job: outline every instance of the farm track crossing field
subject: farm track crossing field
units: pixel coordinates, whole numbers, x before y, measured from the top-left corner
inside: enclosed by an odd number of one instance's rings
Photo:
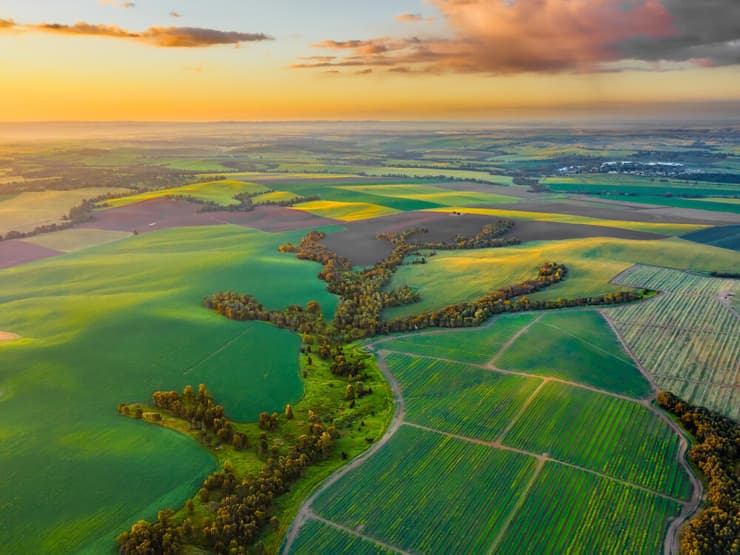
[[[728,305],[729,293],[740,296],[740,281],[707,277],[669,269],[646,266],[637,266],[619,277],[619,282],[627,285],[657,289],[666,292],[649,302],[609,309],[607,313],[624,339],[660,386],[669,390],[695,404],[708,407],[736,419],[740,419],[740,316]],[[740,256],[735,255],[739,263]]]
[[[669,521],[679,513],[680,504],[670,500],[584,472],[548,462],[532,487],[523,506],[517,513],[494,552],[498,554],[525,553],[529,554],[562,553],[589,555],[595,553],[614,555],[660,553]]]
[[[406,403],[406,421],[451,433],[488,441],[495,440],[542,381],[535,378],[530,379],[518,376],[500,374],[483,369],[445,361],[388,353],[385,359],[390,370],[398,380]]]
[[[651,394],[651,386],[625,351],[603,317],[596,310],[582,311],[561,311],[546,313],[512,344],[496,361],[497,366],[504,369],[555,377],[638,398],[646,397]]]
[[[405,550],[421,553],[483,553],[492,543],[506,514],[510,511],[534,472],[535,458],[501,451],[402,425],[389,442],[360,468],[347,474],[315,501],[315,510],[319,515],[353,529],[360,529],[363,533]]]
[[[574,464],[678,498],[687,499],[690,494],[690,483],[687,475],[676,463],[679,439],[668,425],[645,407],[636,402],[605,395],[551,381],[539,391],[525,412],[503,439],[503,444],[537,453],[547,453],[551,458]]]
[[[484,364],[491,360],[495,353],[524,326],[534,320],[538,316],[532,313],[521,313],[501,316],[492,321],[490,325],[480,328],[469,328],[462,330],[443,330],[411,335],[399,335],[379,344],[380,348],[408,353],[452,359],[471,363]]]
[[[22,339],[0,343],[0,523],[1,551],[11,553],[111,553],[116,534],[141,518],[154,518],[159,509],[180,506],[214,467],[212,456],[189,437],[119,416],[115,409],[119,402],[146,402],[153,391],[205,383],[234,419],[254,421],[261,410],[276,411],[299,398],[302,392],[297,356],[300,340],[296,334],[261,323],[232,322],[202,307],[202,297],[219,289],[252,291],[270,309],[317,300],[331,318],[337,301],[315,277],[318,266],[276,251],[279,244],[300,239],[302,232],[268,234],[231,225],[163,230],[0,272],[0,329],[17,333]]]
[[[297,541],[290,552],[299,555],[308,555],[344,553],[356,555],[390,555],[398,552],[381,547],[377,544],[350,534],[330,525],[321,522],[315,519],[311,519],[303,527]]]

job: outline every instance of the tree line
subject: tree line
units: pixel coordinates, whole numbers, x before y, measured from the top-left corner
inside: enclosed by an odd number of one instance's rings
[[[693,405],[666,391],[660,391],[656,397],[657,404],[678,417],[683,427],[695,438],[695,442],[688,454],[689,458],[704,475],[708,483],[706,498],[708,505],[685,525],[681,532],[680,543],[681,552],[690,555],[723,555],[740,553],[740,426],[732,420],[707,409]]]
[[[274,514],[274,500],[289,489],[291,484],[301,477],[306,467],[327,457],[331,452],[337,433],[333,427],[325,427],[314,414],[310,414],[305,430],[288,449],[287,454],[280,454],[276,448],[269,449],[267,432],[260,433],[258,452],[267,458],[264,468],[255,476],[239,475],[230,461],[226,461],[223,468],[208,476],[197,494],[199,501],[213,509],[204,517],[193,519],[195,508],[192,499],[185,503],[185,518],[176,518],[171,508],[159,512],[156,521],[140,521],[118,536],[119,552],[124,555],[153,555],[182,553],[184,546],[193,546],[219,554],[244,554],[267,526],[278,527],[279,522]],[[223,407],[214,402],[202,383],[197,394],[188,385],[181,395],[173,391],[153,393],[154,405],[175,417],[187,419],[195,429],[205,428],[210,431],[233,428],[233,423],[223,415]],[[285,418],[292,418],[292,408],[287,405]],[[278,424],[265,424],[270,430]]]

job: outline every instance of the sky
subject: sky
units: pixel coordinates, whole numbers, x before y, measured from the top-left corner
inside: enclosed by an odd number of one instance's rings
[[[675,117],[704,114],[720,119],[740,117],[740,1],[734,0],[269,0],[0,0],[0,121],[58,121],[143,120],[161,121],[286,120],[457,120]]]

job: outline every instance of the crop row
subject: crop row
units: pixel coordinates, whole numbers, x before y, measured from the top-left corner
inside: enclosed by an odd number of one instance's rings
[[[310,519],[302,526],[296,539],[291,548],[290,553],[297,555],[314,555],[322,553],[364,555],[391,555],[395,552],[359,537],[347,533],[316,520]]]
[[[407,421],[460,435],[488,441],[494,441],[516,414],[526,400],[541,383],[541,379],[502,374],[453,362],[389,353],[385,358],[387,365],[399,382],[405,400]]]
[[[536,460],[525,455],[497,450],[403,425],[387,444],[361,466],[346,475],[317,498],[313,508],[321,516],[405,550],[421,553],[483,553],[490,546],[533,473]]]
[[[669,426],[640,404],[551,381],[536,396],[525,413],[503,440],[504,444],[536,453],[546,453],[552,458],[573,464],[680,498],[688,498],[690,494],[690,482],[677,460],[678,438]]]
[[[601,477],[553,463],[547,463],[528,494],[525,503],[513,519],[497,549],[497,553],[554,553],[587,554],[659,553],[669,520],[678,514],[680,507],[678,503]]]
[[[740,376],[740,319],[734,311],[720,302],[719,293],[726,292],[740,293],[740,285],[737,281],[704,277],[673,270],[639,266],[621,279],[627,284],[660,289],[667,293],[653,301],[611,309],[609,313],[619,331],[648,371],[652,373],[660,386],[701,405],[717,410],[736,418],[740,417],[740,404],[733,402]]]

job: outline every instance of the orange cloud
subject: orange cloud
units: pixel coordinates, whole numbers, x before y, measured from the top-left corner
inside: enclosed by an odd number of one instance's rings
[[[740,14],[740,3],[735,0],[707,0],[707,8],[689,6],[682,0],[434,0],[434,4],[445,19],[453,38],[376,38],[340,41],[327,40],[316,43],[314,47],[344,52],[332,65],[363,65],[367,67],[385,66],[429,73],[447,72],[505,74],[528,72],[589,72],[614,71],[616,61],[633,60],[650,62],[662,60],[679,61],[709,60],[716,64],[740,63],[740,33],[735,25],[716,20],[717,13],[727,14],[727,21],[736,21]],[[397,19],[410,22],[420,20],[418,14],[401,14]],[[305,63],[299,67],[312,67]]]
[[[400,22],[407,23],[420,23],[424,22],[433,21],[434,19],[433,17],[429,17],[425,18],[420,13],[413,13],[405,12],[396,16],[395,19]]]
[[[189,27],[153,27],[141,32],[130,31],[113,25],[104,25],[79,22],[72,25],[50,23],[28,24],[17,24],[11,20],[0,20],[0,31],[15,30],[28,32],[67,35],[93,36],[131,40],[158,47],[169,48],[188,48],[207,47],[216,45],[235,44],[272,40],[269,36],[262,33],[253,33],[231,32],[203,28]]]

